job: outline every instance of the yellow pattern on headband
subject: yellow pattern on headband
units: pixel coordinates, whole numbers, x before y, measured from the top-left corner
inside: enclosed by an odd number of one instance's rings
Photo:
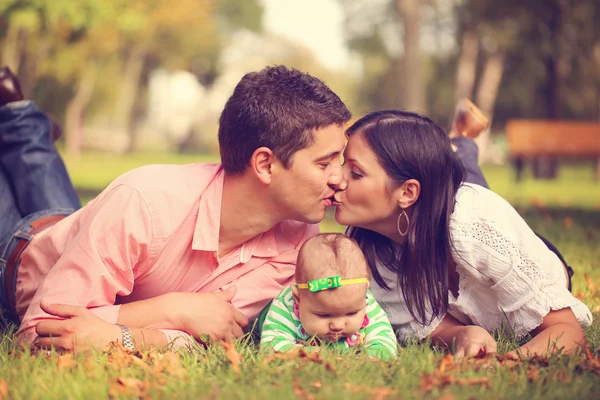
[[[300,283],[296,285],[300,289],[307,289],[311,292],[314,292],[350,285],[365,283],[369,284],[369,280],[366,278],[360,278],[346,279],[342,280],[340,276],[335,276],[327,278],[322,278],[304,283]]]

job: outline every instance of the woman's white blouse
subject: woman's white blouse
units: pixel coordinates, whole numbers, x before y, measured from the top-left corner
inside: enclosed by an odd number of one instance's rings
[[[464,183],[457,192],[455,208],[450,221],[450,232],[452,244],[452,255],[459,277],[459,289],[457,298],[449,292],[449,314],[463,323],[477,325],[489,330],[503,329],[519,338],[525,335],[541,324],[543,319],[550,311],[570,307],[583,327],[588,327],[593,320],[589,308],[567,290],[567,283],[561,261],[535,234],[509,203],[493,192],[481,186]],[[414,320],[406,308],[400,288],[385,292],[373,279],[371,285],[373,294],[386,312],[401,341],[426,338],[438,326],[442,318],[436,319],[424,327]],[[396,274],[379,265],[379,271],[392,289],[397,287]]]

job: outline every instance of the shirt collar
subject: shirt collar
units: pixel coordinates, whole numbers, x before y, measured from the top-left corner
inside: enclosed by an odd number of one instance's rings
[[[224,171],[220,164],[213,179],[209,184],[200,199],[196,224],[193,236],[192,245],[192,250],[211,251],[217,251],[219,238],[222,197],[224,177]]]
[[[192,250],[209,251],[218,251],[218,247],[220,230],[220,223],[222,200],[224,177],[224,171],[220,165],[214,178],[209,184],[200,199],[198,210],[198,215],[194,232],[192,244]],[[251,257],[272,257],[279,254],[276,243],[274,228],[268,231],[258,235],[242,245],[240,255],[240,261],[244,263],[248,262]]]

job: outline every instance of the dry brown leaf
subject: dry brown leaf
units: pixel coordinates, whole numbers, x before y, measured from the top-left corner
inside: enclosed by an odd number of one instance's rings
[[[454,358],[452,354],[446,354],[440,361],[439,365],[438,370],[442,373],[451,367],[454,366]]]
[[[569,384],[572,382],[573,378],[571,374],[566,370],[557,370],[556,376],[556,380],[561,383],[565,384]]]
[[[564,226],[566,230],[569,230],[573,225],[573,219],[570,217],[565,217],[563,223],[564,221]]]
[[[64,354],[59,356],[57,360],[57,364],[58,368],[59,371],[64,372],[68,371],[76,367],[77,366],[77,362],[73,359],[73,355],[70,353],[66,354]]]
[[[531,199],[531,204],[535,207],[540,209],[544,209],[545,207],[545,203],[538,197],[536,196]]]
[[[148,395],[149,383],[145,381],[145,383],[140,380],[136,378],[130,377],[118,377],[117,382],[112,385],[109,390],[109,397],[113,398],[117,397],[128,396],[144,397]]]
[[[294,395],[298,398],[310,400],[314,400],[315,396],[303,390],[298,380],[296,379],[292,381]]]
[[[0,400],[8,399],[8,384],[4,379],[0,380]]]
[[[93,379],[95,378],[99,367],[98,368],[98,363],[95,358],[94,356],[90,355],[83,361],[82,366],[83,368],[86,373],[87,377]]]
[[[527,374],[529,382],[534,382],[538,380],[540,375],[539,370],[533,365],[529,365],[528,367]]]
[[[233,343],[221,342],[221,343],[225,350],[226,356],[231,364],[233,370],[236,374],[240,374],[240,364],[242,360],[242,356],[238,353]]]
[[[395,391],[388,387],[377,387],[379,388],[374,388],[367,391],[369,392],[371,400],[384,400],[389,396],[395,393]]]
[[[311,386],[316,389],[318,389],[322,388],[322,382],[319,380],[318,380],[314,382]]]
[[[490,386],[489,385],[489,377],[470,377],[472,378],[467,378],[457,379],[456,383],[463,386],[469,386],[480,385],[486,387]]]
[[[591,241],[595,241],[596,239],[596,235],[595,233],[591,231],[587,231],[586,234],[588,240]]]
[[[156,376],[162,373],[164,373],[175,378],[182,379],[187,377],[187,372],[184,367],[181,366],[181,360],[178,354],[170,352],[167,352],[163,354],[156,354],[154,357],[154,365],[152,369],[152,374]],[[140,360],[139,361],[147,367],[147,365]]]
[[[584,275],[588,288],[592,293],[595,293],[596,291],[596,285],[586,272]]]

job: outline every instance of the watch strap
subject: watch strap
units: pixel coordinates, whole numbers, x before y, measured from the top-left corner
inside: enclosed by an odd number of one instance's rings
[[[122,333],[122,343],[123,347],[127,350],[133,351],[135,350],[135,346],[132,334],[128,327],[124,325],[118,324],[116,325],[121,329]]]

